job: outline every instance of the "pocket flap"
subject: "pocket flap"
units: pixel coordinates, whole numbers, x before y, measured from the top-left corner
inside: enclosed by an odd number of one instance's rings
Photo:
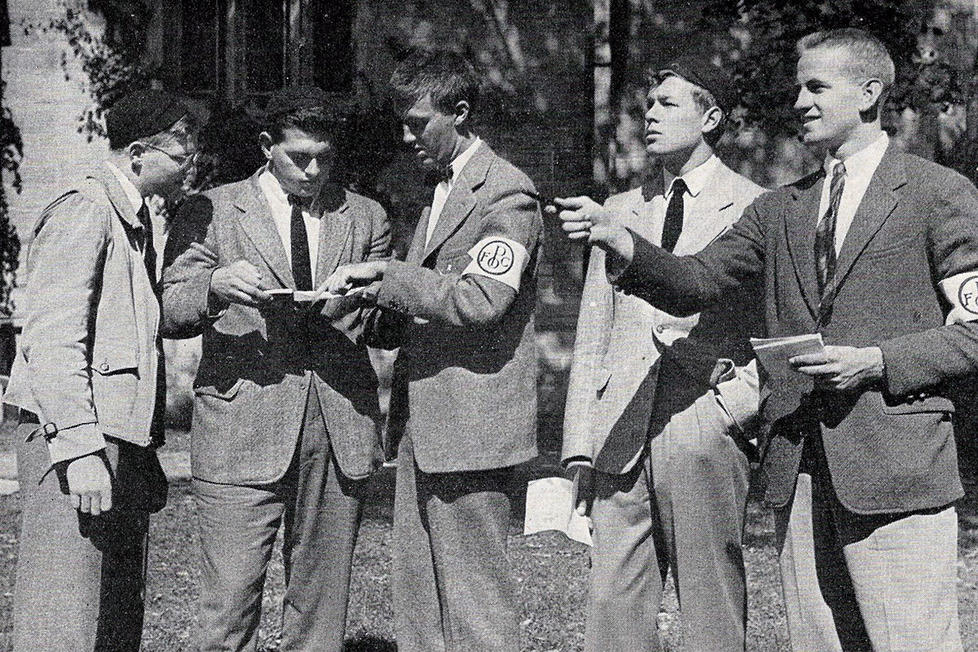
[[[239,378],[216,384],[212,385],[203,385],[194,387],[194,394],[200,396],[210,396],[226,400],[230,400],[236,396],[240,389],[244,379],[239,377]]]
[[[894,397],[883,395],[883,412],[889,414],[938,413],[953,413],[955,410],[952,402],[944,396],[911,397],[905,400],[900,400]]]
[[[92,361],[91,366],[92,370],[102,375],[107,375],[125,370],[131,371],[138,368],[138,364],[135,346],[131,344],[119,343],[102,343],[93,347]]]
[[[610,380],[612,373],[611,371],[603,367],[602,367],[595,370],[594,377],[594,387],[595,391],[600,391],[606,388]]]

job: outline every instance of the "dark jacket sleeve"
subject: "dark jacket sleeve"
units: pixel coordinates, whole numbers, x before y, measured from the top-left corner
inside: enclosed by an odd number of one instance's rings
[[[615,278],[609,279],[618,287],[673,315],[688,316],[702,311],[718,303],[725,294],[732,291],[745,281],[761,273],[764,267],[765,241],[765,219],[777,208],[763,196],[748,207],[730,230],[697,254],[689,256],[677,256],[653,244],[631,231],[635,247],[632,262]]]
[[[887,390],[897,396],[914,394],[930,390],[947,382],[978,373],[978,320],[954,323],[908,334],[879,343],[885,362]],[[942,168],[943,173],[951,175],[949,187],[935,194],[936,208],[927,215],[928,251],[935,287],[943,280],[967,272],[978,271],[978,190],[965,178]]]

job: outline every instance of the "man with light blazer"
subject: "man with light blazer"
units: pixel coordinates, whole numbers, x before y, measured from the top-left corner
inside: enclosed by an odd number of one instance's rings
[[[749,476],[750,431],[758,407],[756,375],[744,367],[751,358],[747,337],[758,333],[760,317],[746,287],[720,307],[698,315],[675,317],[613,287],[606,277],[605,252],[596,246],[591,252],[581,303],[564,422],[562,462],[578,474],[578,504],[590,513],[594,527],[585,644],[587,650],[656,650],[661,646],[656,624],[667,569],[673,569],[689,650],[743,650],[745,645],[746,591],[741,539]],[[734,98],[728,75],[699,54],[687,53],[652,74],[645,117],[645,143],[653,167],[646,185],[609,198],[603,208],[648,240],[681,254],[697,252],[726,231],[763,189],[725,166],[713,152]]]

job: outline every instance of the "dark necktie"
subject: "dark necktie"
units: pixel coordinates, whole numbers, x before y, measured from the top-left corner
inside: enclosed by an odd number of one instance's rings
[[[289,201],[292,207],[290,235],[291,243],[291,260],[293,276],[295,280],[297,290],[304,291],[312,290],[312,278],[310,256],[306,227],[303,216],[302,198],[295,195],[289,195]]]
[[[827,316],[831,308],[834,298],[836,259],[835,234],[839,207],[844,190],[846,170],[843,162],[837,162],[833,168],[830,185],[829,204],[828,208],[816,225],[814,251],[820,301],[819,314],[819,321],[822,322]]]
[[[153,227],[148,207],[144,201],[137,212],[137,217],[142,225],[143,235],[142,250],[144,262],[151,285],[156,292],[157,288],[156,265],[156,254],[153,239]]]
[[[687,185],[681,177],[677,177],[672,183],[672,194],[667,207],[661,239],[661,247],[672,253],[682,231],[684,212],[684,195],[687,189]]]

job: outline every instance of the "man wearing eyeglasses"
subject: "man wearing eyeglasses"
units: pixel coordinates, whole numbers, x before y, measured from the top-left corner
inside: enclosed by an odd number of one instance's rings
[[[203,335],[202,356],[196,379],[191,461],[202,548],[200,650],[256,650],[263,582],[276,534],[283,527],[286,577],[281,649],[339,652],[343,646],[351,562],[360,517],[362,480],[381,463],[377,379],[361,339],[362,323],[371,315],[353,298],[309,300],[315,288],[341,264],[387,257],[390,239],[389,223],[380,205],[329,180],[341,120],[319,88],[300,86],[284,89],[270,99],[258,141],[267,161],[251,178],[214,189],[188,201],[176,221],[167,246],[163,296],[164,332],[174,336]]]
[[[35,226],[27,258],[26,289],[27,318],[4,401],[18,410],[17,449],[22,515],[14,611],[13,650],[138,650],[140,645],[149,514],[162,508],[166,500],[166,480],[154,450],[163,442],[164,377],[158,326],[160,321],[152,227],[145,200],[154,195],[177,199],[193,166],[197,123],[186,100],[158,91],[143,91],[121,98],[108,113],[106,127],[111,151],[107,161],[45,208]]]

